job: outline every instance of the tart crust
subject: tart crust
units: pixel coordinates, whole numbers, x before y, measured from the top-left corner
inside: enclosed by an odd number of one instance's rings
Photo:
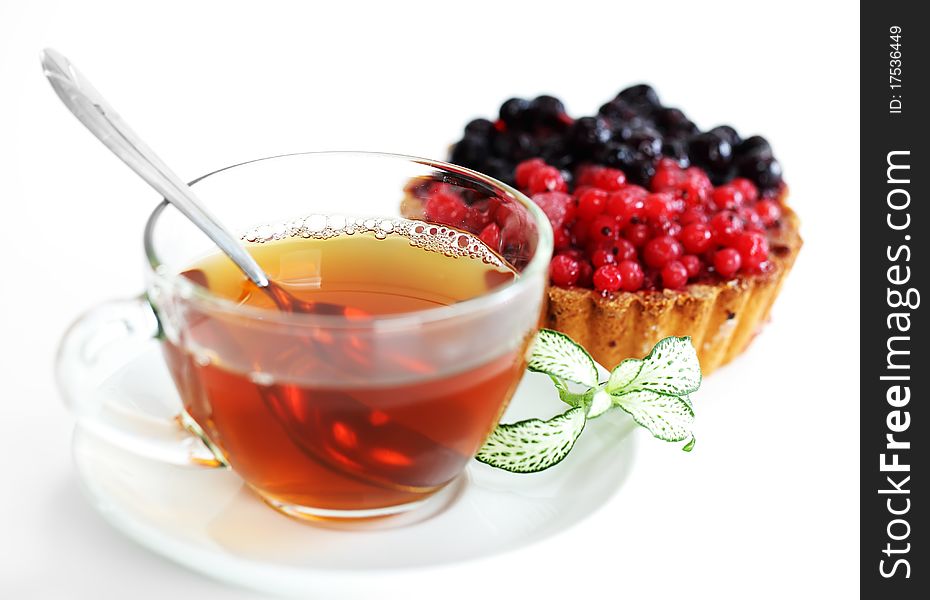
[[[564,332],[586,348],[598,362],[610,369],[626,358],[645,356],[657,341],[667,336],[690,336],[705,375],[728,363],[745,350],[768,319],[772,305],[802,246],[797,215],[783,203],[782,225],[769,236],[773,268],[763,274],[747,276],[713,284],[692,283],[682,290],[666,290],[650,292],[620,292],[607,297],[590,289],[547,287],[548,302],[543,320],[544,326]]]

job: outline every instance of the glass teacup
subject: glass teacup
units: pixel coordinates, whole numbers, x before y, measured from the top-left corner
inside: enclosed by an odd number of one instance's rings
[[[58,378],[65,397],[87,427],[130,449],[172,462],[231,467],[265,502],[289,515],[308,518],[361,518],[400,513],[422,503],[457,478],[493,429],[523,375],[526,349],[539,322],[552,247],[552,232],[543,211],[519,192],[486,176],[446,163],[387,154],[335,152],[288,155],[253,161],[217,171],[195,181],[194,188],[226,225],[247,240],[347,235],[385,237],[398,234],[411,217],[424,222],[410,225],[421,239],[443,239],[451,260],[476,260],[483,250],[476,241],[483,210],[500,211],[495,237],[486,239],[515,277],[476,296],[449,305],[396,313],[359,316],[335,312],[300,314],[247,305],[217,294],[188,270],[195,261],[216,251],[202,233],[166,202],[156,207],[146,227],[147,291],[142,298],[103,305],[83,316],[66,335],[59,355]],[[179,421],[189,433],[166,440],[129,418],[108,416],[96,390],[114,370],[154,343],[160,343],[180,398]],[[463,208],[438,218],[423,207],[424,197],[437,188],[463,200]],[[204,456],[190,436],[198,437],[211,452]]]

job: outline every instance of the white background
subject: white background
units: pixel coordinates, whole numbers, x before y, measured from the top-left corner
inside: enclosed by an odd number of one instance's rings
[[[769,138],[785,168],[807,243],[774,311],[773,322],[744,357],[710,378],[696,397],[700,440],[692,455],[642,439],[632,475],[608,506],[556,539],[500,558],[498,568],[450,585],[451,593],[472,596],[519,577],[527,598],[572,593],[646,598],[851,597],[858,589],[859,314],[858,237],[859,10],[847,3],[647,2],[415,3],[182,2],[0,1],[0,377],[0,598],[257,598],[187,571],[123,539],[97,516],[80,495],[68,452],[72,421],[61,405],[50,375],[57,337],[82,310],[104,299],[132,295],[141,289],[141,228],[157,196],[93,139],[62,107],[39,72],[38,50],[51,45],[68,55],[184,179],[249,158],[302,150],[369,149],[441,157],[469,117],[494,114],[499,103],[511,95],[557,94],[574,114],[590,114],[625,85],[649,80],[667,104],[680,105],[702,128],[725,122]],[[403,596],[437,592],[412,587]]]

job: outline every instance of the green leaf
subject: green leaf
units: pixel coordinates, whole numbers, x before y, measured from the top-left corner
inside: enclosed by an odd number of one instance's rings
[[[687,452],[691,452],[693,449],[696,442],[696,440],[694,436],[692,436],[692,437],[682,448],[683,451]]]
[[[607,390],[621,390],[632,382],[641,371],[643,364],[643,360],[639,359],[624,359],[611,373],[607,385]]]
[[[615,395],[639,391],[649,391],[672,396],[684,396],[696,391],[700,387],[701,381],[700,365],[694,348],[689,337],[668,337],[659,341],[644,359],[628,359],[621,362],[613,371],[606,385],[607,392]]]
[[[584,407],[574,407],[562,414],[545,421],[538,419],[531,419],[509,424],[498,425],[482,448],[478,452],[476,459],[491,466],[517,473],[532,473],[547,469],[558,463],[568,455],[585,426],[586,416]]]
[[[589,402],[590,404],[587,415],[587,419],[592,419],[601,415],[614,406],[614,398],[609,394],[601,386],[588,394],[590,397]]]
[[[692,437],[692,425],[694,421],[694,412],[688,402],[676,396],[667,395],[647,390],[639,390],[613,396],[615,404],[630,414],[637,423],[650,431],[654,437],[667,441],[681,441]]]
[[[542,328],[538,333],[532,348],[528,363],[528,370],[545,373],[552,377],[570,381],[591,387],[598,386],[597,370],[593,359],[584,348],[562,333]]]

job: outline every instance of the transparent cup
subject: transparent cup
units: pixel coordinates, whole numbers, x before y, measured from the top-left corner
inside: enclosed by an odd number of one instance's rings
[[[540,321],[553,236],[546,216],[533,202],[505,184],[464,168],[429,160],[378,153],[332,152],[285,155],[248,162],[216,171],[193,182],[194,188],[227,227],[244,235],[265,223],[264,235],[273,236],[310,227],[320,229],[335,223],[355,223],[358,236],[378,230],[383,220],[414,217],[429,223],[420,198],[432,186],[442,186],[465,199],[471,212],[455,213],[456,221],[425,226],[428,232],[454,237],[476,227],[474,213],[491,207],[504,216],[495,250],[519,275],[512,281],[471,299],[438,308],[358,319],[339,314],[295,314],[242,305],[215,295],[182,273],[197,259],[217,252],[209,240],[166,201],[154,210],[145,229],[147,292],[138,298],[104,304],[83,315],[67,332],[60,347],[56,373],[64,398],[85,427],[129,450],[175,464],[232,469],[269,505],[291,516],[312,519],[357,519],[400,513],[420,505],[460,475],[498,421],[525,370],[525,351]],[[179,396],[177,428],[121,409],[108,408],[101,389],[113,374],[153,344],[160,345]]]

